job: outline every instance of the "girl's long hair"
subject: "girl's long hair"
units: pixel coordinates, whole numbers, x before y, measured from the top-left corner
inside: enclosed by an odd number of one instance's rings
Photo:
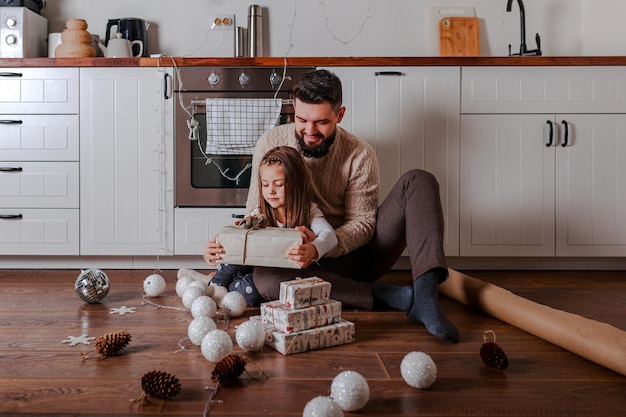
[[[282,165],[284,169],[284,184],[285,204],[286,222],[283,226],[292,228],[301,225],[310,227],[310,217],[311,201],[310,194],[309,175],[302,157],[296,149],[288,146],[279,146],[269,150],[264,156],[260,162],[259,167],[263,166]],[[260,174],[259,176],[258,186],[259,188],[259,212],[267,218],[271,226],[278,226],[275,210],[264,200]]]

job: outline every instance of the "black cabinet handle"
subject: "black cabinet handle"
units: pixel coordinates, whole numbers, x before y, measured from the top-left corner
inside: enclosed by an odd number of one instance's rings
[[[549,126],[549,140],[547,144],[546,143],[546,147],[551,147],[553,143],[554,133],[554,129],[552,121],[548,120],[547,123]]]
[[[169,94],[168,93],[168,80],[170,77],[168,73],[165,73],[164,76],[163,81],[163,85],[164,99],[166,100],[170,98]]]
[[[237,214],[233,213],[232,215],[231,213],[232,218],[242,219],[246,216],[242,214]]]
[[[562,123],[564,127],[564,141],[561,146],[563,147],[567,147],[568,146],[569,138],[569,131],[568,122],[564,120],[560,123]]]
[[[23,168],[21,167],[0,167],[0,172],[19,172],[23,171]]]
[[[22,77],[23,75],[24,74],[13,72],[0,72],[0,76],[3,77]]]
[[[0,219],[22,219],[24,215],[20,214],[0,214]]]
[[[404,75],[402,72],[398,71],[377,71],[376,73],[375,71],[375,76],[400,76]]]
[[[0,120],[0,124],[10,125],[15,124],[21,124],[24,122],[21,120]]]

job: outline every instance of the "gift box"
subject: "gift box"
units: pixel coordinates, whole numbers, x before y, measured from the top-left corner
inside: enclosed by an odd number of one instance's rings
[[[216,262],[229,264],[289,268],[300,269],[300,265],[294,261],[288,258],[288,250],[294,246],[302,243],[302,233],[294,229],[286,228],[269,227],[256,229],[249,229],[232,226],[226,226],[217,234],[217,243],[221,244],[224,249],[221,260]]]
[[[268,325],[265,328],[265,343],[282,354],[287,355],[299,353],[334,346],[351,343],[355,341],[355,327],[354,323],[346,320],[342,320],[336,323],[311,329],[303,330],[290,333],[285,333],[275,329]]]
[[[283,332],[288,333],[336,323],[341,320],[341,315],[342,305],[340,301],[331,300],[327,303],[294,310],[284,305],[278,300],[260,304],[260,310],[263,323],[271,326]]]
[[[280,294],[279,301],[288,308],[297,309],[327,303],[329,300],[331,288],[331,283],[317,277],[310,277],[308,278],[299,278],[294,280],[282,282],[280,286]]]

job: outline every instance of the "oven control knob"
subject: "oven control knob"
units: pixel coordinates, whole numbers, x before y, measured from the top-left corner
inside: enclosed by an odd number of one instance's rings
[[[214,72],[213,72],[209,75],[208,80],[209,85],[213,86],[219,83],[220,79],[220,77]]]
[[[17,22],[16,19],[12,18],[8,18],[6,21],[6,26],[9,28],[15,28],[17,26]]]
[[[277,72],[273,71],[269,79],[270,83],[273,87],[281,83],[282,78]]]
[[[18,42],[17,38],[15,35],[9,34],[5,39],[6,44],[11,45],[16,45]]]
[[[250,82],[250,76],[244,72],[242,72],[239,77],[239,81],[242,87],[248,85]]]

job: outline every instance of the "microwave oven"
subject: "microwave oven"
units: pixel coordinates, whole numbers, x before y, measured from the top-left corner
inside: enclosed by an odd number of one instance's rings
[[[47,51],[46,39],[48,30],[48,23],[46,18],[25,7],[0,7],[0,58],[16,58],[47,57]]]

